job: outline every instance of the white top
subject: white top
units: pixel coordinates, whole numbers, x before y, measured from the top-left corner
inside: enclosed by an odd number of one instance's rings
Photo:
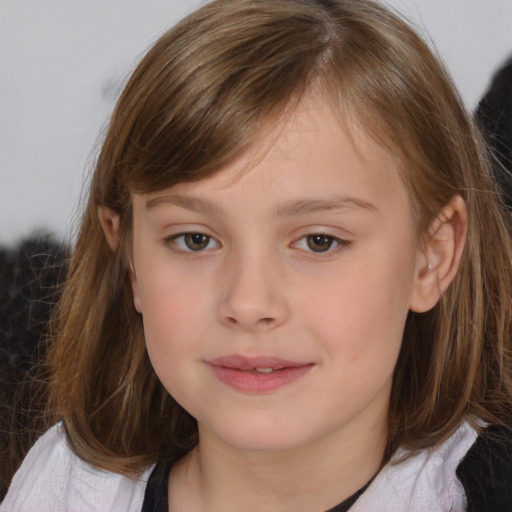
[[[477,432],[467,423],[463,423],[451,437],[434,450],[424,450],[402,463],[395,465],[390,463],[383,468],[369,487],[351,508],[349,512],[465,512],[467,508],[466,496],[461,482],[457,478],[456,471],[459,464],[478,437]],[[403,455],[404,451],[399,451],[393,459]]]
[[[47,431],[35,444],[29,452],[13,479],[6,497],[0,505],[0,512],[140,512],[143,503],[146,484],[153,467],[147,469],[137,481],[118,474],[96,469],[83,461],[72,452],[67,443],[62,425],[58,424]]]
[[[149,467],[137,480],[113,473],[95,469],[74,455],[68,447],[63,429],[60,424],[53,427],[40,438],[30,451],[14,478],[5,500],[0,505],[0,512],[140,512],[144,498],[146,484],[153,467]],[[351,512],[462,512],[466,510],[466,500],[463,488],[455,473],[458,465],[477,437],[477,432],[466,422],[445,442],[436,449],[423,451],[402,463],[386,465],[369,487],[351,508]]]

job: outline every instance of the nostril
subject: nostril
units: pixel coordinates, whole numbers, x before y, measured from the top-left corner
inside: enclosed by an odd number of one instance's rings
[[[275,319],[271,317],[265,317],[257,320],[253,325],[256,328],[261,328],[266,327],[274,323]],[[240,324],[239,320],[232,316],[229,316],[225,317],[226,321],[231,325],[235,326]]]
[[[262,318],[257,322],[257,326],[261,327],[265,327],[268,326],[274,322],[274,318],[268,317],[264,317],[266,318]]]

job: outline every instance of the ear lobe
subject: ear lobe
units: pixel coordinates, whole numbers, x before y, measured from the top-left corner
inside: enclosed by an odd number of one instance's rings
[[[108,244],[111,249],[115,252],[119,245],[119,233],[120,219],[119,215],[114,210],[109,207],[105,206],[98,206],[98,217],[104,233]]]
[[[418,257],[416,272],[416,278],[410,304],[410,310],[417,312],[426,312],[435,306],[454,278],[459,268],[466,238],[467,228],[467,207],[461,196],[454,196],[430,225],[427,239]]]

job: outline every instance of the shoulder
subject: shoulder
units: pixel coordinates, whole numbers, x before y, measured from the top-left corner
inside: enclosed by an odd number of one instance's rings
[[[376,477],[368,489],[353,506],[353,512],[366,512],[370,510],[379,510],[379,512],[408,512],[412,510],[416,512],[445,511],[459,512],[466,511],[466,499],[463,486],[456,474],[457,468],[477,439],[479,433],[467,423],[463,423],[451,437],[439,446],[430,450],[423,450],[400,462],[399,461],[407,452],[399,451],[390,463],[386,465]]]
[[[152,468],[148,468],[138,479],[132,479],[122,475],[97,469],[86,463],[73,454],[68,445],[62,426],[57,424],[45,433],[32,448],[14,477],[6,497],[0,506],[0,511],[18,512],[49,511],[56,512],[73,510],[73,512],[92,511],[141,511],[147,480]]]

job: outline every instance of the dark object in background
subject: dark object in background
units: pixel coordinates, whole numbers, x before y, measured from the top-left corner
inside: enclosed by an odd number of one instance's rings
[[[494,164],[495,176],[498,184],[503,194],[504,201],[508,210],[512,212],[512,57],[506,62],[493,77],[490,87],[480,102],[475,115],[478,123],[497,160]]]
[[[47,235],[32,236],[13,249],[0,248],[0,502],[5,495],[11,479],[26,453],[45,427],[44,419],[45,397],[44,379],[41,380],[41,363],[44,357],[46,344],[44,337],[52,308],[58,296],[58,285],[64,277],[67,255],[67,250]]]

